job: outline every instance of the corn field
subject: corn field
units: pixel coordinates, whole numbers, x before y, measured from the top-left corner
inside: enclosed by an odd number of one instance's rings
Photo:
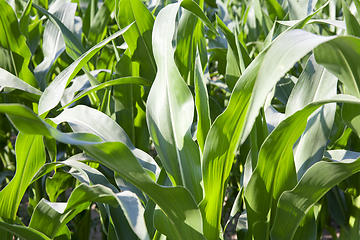
[[[360,240],[360,0],[354,0],[133,0],[0,0],[0,239],[49,240],[91,239],[126,240],[138,239],[145,240],[230,240],[311,240],[324,239],[324,230],[335,240]]]

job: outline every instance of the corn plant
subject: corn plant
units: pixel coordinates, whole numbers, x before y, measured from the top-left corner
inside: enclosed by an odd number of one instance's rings
[[[359,183],[360,159],[359,137],[360,129],[360,46],[359,1],[271,1],[249,0],[223,2],[211,0],[153,1],[128,0],[82,1],[10,1],[0,0],[0,46],[0,94],[1,148],[0,235],[2,239],[13,239],[14,235],[21,239],[90,239],[91,217],[94,207],[101,217],[101,239],[227,239],[230,233],[240,239],[320,239],[325,228],[337,239],[360,239]],[[20,213],[22,200],[28,201],[27,214]],[[330,220],[340,225],[338,233],[330,224]]]

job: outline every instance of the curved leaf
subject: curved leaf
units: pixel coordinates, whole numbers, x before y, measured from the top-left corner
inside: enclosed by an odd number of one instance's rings
[[[174,187],[164,187],[156,184],[144,170],[128,147],[124,144],[120,142],[101,142],[100,138],[91,134],[63,133],[51,127],[29,109],[23,106],[15,104],[0,104],[0,112],[6,113],[18,130],[33,134],[39,134],[50,135],[59,141],[66,143],[77,145],[82,149],[86,151],[98,161],[116,172],[141,190],[147,195],[165,212],[177,234],[179,239],[204,239],[202,232],[202,220],[201,213],[193,197],[187,189],[180,186]]]
[[[110,189],[102,185],[97,185],[89,186],[83,183],[76,187],[70,196],[67,203],[51,203],[44,199],[39,203],[35,209],[30,222],[29,227],[36,229],[46,234],[51,238],[55,236],[58,230],[65,226],[74,216],[89,206],[90,202],[101,202],[113,205],[113,206],[120,205],[124,211],[130,225],[140,239],[149,239],[143,217],[144,209],[141,204],[136,195],[130,192],[126,191],[119,193],[115,193]]]
[[[31,53],[26,43],[25,37],[21,34],[19,26],[18,20],[11,6],[5,1],[0,1],[0,8],[2,11],[0,18],[0,32],[2,33],[0,37],[0,67],[5,69],[12,73],[33,87],[37,87],[37,83],[35,78],[31,71],[28,68],[31,56]]]
[[[76,59],[73,63],[59,74],[51,83],[45,90],[39,101],[39,116],[49,111],[57,105],[60,101],[66,87],[70,82],[72,78],[76,75],[87,62],[89,60],[103,47],[109,42],[124,33],[130,26],[115,33],[101,42],[90,49],[80,57]]]
[[[275,240],[282,239],[291,239],[297,227],[302,219],[312,206],[333,187],[340,182],[360,170],[360,163],[359,159],[350,159],[339,162],[332,163],[330,162],[319,162],[313,165],[304,175],[297,185],[293,190],[284,192],[281,196],[279,200],[275,219],[273,228],[271,231],[271,238]]]
[[[201,174],[200,157],[199,148],[192,139],[190,132],[190,128],[192,124],[194,111],[194,102],[190,91],[181,76],[176,66],[174,59],[174,50],[172,46],[172,40],[175,29],[175,21],[176,15],[179,9],[179,4],[170,4],[161,10],[155,22],[153,32],[153,48],[155,60],[157,64],[158,70],[156,77],[149,94],[147,102],[147,118],[148,128],[155,145],[156,150],[167,172],[172,180],[174,185],[181,185],[187,188],[198,203],[202,200]],[[163,29],[167,29],[165,35]]]
[[[0,217],[0,228],[1,228],[25,240],[51,240],[46,235],[38,231],[24,226],[14,225],[4,222]],[[4,235],[1,236],[4,237]]]
[[[294,160],[298,178],[299,180],[308,168],[315,163],[321,160],[327,145],[329,136],[334,120],[336,108],[336,104],[330,104],[322,107],[315,111],[309,118],[305,132],[302,135],[294,151]],[[294,88],[290,96],[286,107],[285,116],[288,116],[301,109],[311,102],[316,100],[327,99],[335,95],[337,90],[337,78],[321,66],[316,63],[313,54],[309,59]]]
[[[324,66],[344,84],[346,93],[350,94],[358,98],[360,97],[360,67],[357,63],[360,59],[360,39],[355,37],[347,36],[342,36],[319,46],[314,51],[316,61],[320,64]],[[342,112],[343,121],[356,132],[359,137],[360,135],[360,117],[358,114],[360,107],[354,105],[344,104]]]
[[[73,103],[86,96],[98,90],[103,89],[107,87],[122,84],[138,84],[146,86],[152,85],[150,81],[144,78],[140,77],[124,77],[122,78],[114,79],[95,86],[93,86],[84,90],[78,94],[68,103],[59,110],[61,110],[67,107]]]
[[[315,47],[322,43],[335,38],[319,36],[300,30],[294,30],[286,32],[280,36],[252,62],[244,72],[236,84],[227,109],[216,119],[209,132],[205,143],[202,168],[205,193],[205,197],[201,205],[202,212],[205,214],[206,223],[203,228],[207,238],[212,239],[219,230],[220,220],[224,190],[224,184],[230,172],[236,149],[239,143],[243,143],[249,134],[260,109],[263,105],[268,94],[279,79],[301,58]],[[219,189],[221,194],[212,190]]]
[[[337,95],[332,98],[311,103],[301,110],[295,113],[281,122],[266,139],[260,149],[258,163],[245,190],[245,200],[249,226],[248,233],[255,239],[269,239],[269,231],[263,231],[263,229],[270,229],[274,220],[277,201],[283,192],[292,188],[296,185],[297,181],[292,149],[295,142],[300,136],[305,129],[308,117],[319,107],[326,103],[335,102],[352,102],[359,105],[360,100],[348,95]],[[314,191],[319,192],[319,186],[314,190],[310,184],[307,188],[309,192]],[[288,223],[290,218],[287,221],[275,223],[283,227],[284,223]],[[286,239],[292,239],[292,235],[284,235]],[[316,175],[327,175],[318,173],[322,170],[317,169]],[[312,168],[305,173],[304,177]],[[301,217],[298,222],[300,225]],[[296,227],[295,227],[293,234],[295,233]]]
[[[1,68],[0,69],[0,86],[2,87],[6,87],[18,89],[30,94],[25,95],[29,98],[35,101],[38,101],[42,93],[42,92],[27,83],[20,79],[15,76],[9,72]]]
[[[45,155],[45,149],[43,141],[42,136],[38,135],[27,135],[20,133],[17,137],[15,151],[16,149],[16,170],[15,175],[11,181],[1,190],[0,195],[0,202],[1,206],[8,206],[0,209],[0,217],[10,224],[15,221],[17,212],[22,198],[26,190],[30,184],[31,180],[40,167],[45,163],[46,156]],[[0,231],[1,236],[5,236],[4,239],[8,239],[10,237]]]
[[[156,66],[153,54],[152,45],[152,31],[154,23],[154,18],[144,4],[139,0],[123,0],[119,1],[116,1],[116,19],[121,29],[125,27],[131,23],[134,22],[133,26],[124,34],[124,38],[129,48],[132,60],[136,62],[140,63],[140,76],[145,77],[151,81],[155,78],[156,72]]]
[[[34,73],[37,80],[41,89],[45,89],[47,86],[50,79],[49,71],[53,66],[53,64],[65,49],[65,44],[64,39],[60,30],[50,20],[46,24],[43,36],[43,50],[44,58],[42,62],[34,69]],[[75,3],[66,3],[52,15],[62,22],[63,22],[64,26],[71,30],[74,26],[74,18],[77,6]]]
[[[160,171],[159,167],[151,156],[139,149],[135,148],[128,137],[123,129],[113,120],[105,114],[92,108],[83,105],[79,105],[73,108],[66,109],[60,114],[55,118],[50,119],[57,124],[59,124],[62,122],[68,122],[73,131],[77,133],[90,133],[96,135],[100,137],[106,141],[119,141],[125,144],[132,152],[138,159],[144,168],[148,169],[154,173],[156,177],[159,175]]]

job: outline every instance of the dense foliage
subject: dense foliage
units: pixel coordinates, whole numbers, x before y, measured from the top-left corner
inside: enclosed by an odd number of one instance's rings
[[[337,239],[360,239],[360,78],[360,2],[339,0],[319,1],[293,0],[184,0],[180,1],[158,0],[143,1],[139,0],[0,0],[0,159],[0,239],[13,239],[13,235],[22,239],[89,239],[91,230],[100,218],[102,239],[215,239],[234,237],[238,239],[320,239],[325,228]],[[99,219],[90,216],[95,211],[99,212]],[[335,230],[331,222],[337,224],[340,230]]]

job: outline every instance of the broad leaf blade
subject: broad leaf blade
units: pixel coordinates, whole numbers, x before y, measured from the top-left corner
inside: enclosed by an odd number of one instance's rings
[[[340,162],[333,163],[329,162],[318,162],[306,172],[298,184],[293,190],[284,192],[279,199],[274,225],[271,231],[271,238],[275,240],[282,239],[291,239],[297,227],[302,219],[312,206],[327,192],[338,183],[360,170],[360,161],[357,159],[351,159]]]
[[[294,151],[294,159],[298,178],[299,180],[308,168],[315,163],[321,160],[325,150],[334,120],[335,115],[336,105],[333,104],[324,106],[314,112],[308,121],[307,127],[304,133],[300,139]],[[321,66],[316,63],[313,54],[309,59],[305,68],[299,78],[291,94],[286,107],[286,117],[301,109],[311,102],[317,100],[326,99],[336,95],[337,87],[337,78]]]
[[[41,135],[27,135],[20,133],[17,137],[15,151],[16,149],[16,153],[17,163],[15,176],[13,178],[0,193],[0,200],[1,206],[8,206],[0,209],[0,215],[2,219],[9,223],[13,223],[16,218],[16,214],[20,204],[22,198],[34,175],[38,170],[45,162],[46,157],[45,152],[44,144]],[[1,232],[2,236],[5,235],[7,239],[9,236]]]
[[[342,36],[321,45],[314,50],[315,58],[318,63],[324,66],[344,84],[346,93],[354,96],[360,99],[360,68],[357,62],[360,61],[360,39],[348,36]],[[358,114],[360,108],[357,106],[345,104],[343,107],[342,112],[343,121],[356,132],[359,137],[360,135],[360,118]]]
[[[25,82],[4,69],[0,68],[0,86],[3,87],[7,87],[17,89],[25,92],[26,96],[34,101],[38,101],[42,93],[42,92]]]
[[[51,127],[27,108],[20,105],[0,104],[0,112],[5,112],[19,130],[34,134],[39,134],[50,135],[59,141],[66,143],[77,145],[82,149],[86,151],[98,161],[116,172],[141,190],[153,200],[166,214],[170,220],[178,235],[178,239],[204,239],[202,232],[202,220],[201,213],[193,197],[187,189],[180,186],[174,187],[164,187],[156,184],[144,170],[128,147],[124,144],[120,142],[103,142],[96,136],[89,134],[63,133]],[[33,127],[36,123],[37,129]]]
[[[2,228],[2,230],[5,230],[25,240],[51,240],[46,235],[38,231],[24,226],[14,225],[4,222],[1,218],[0,221],[0,228]],[[4,237],[4,235],[1,236]]]
[[[174,185],[181,185],[187,188],[198,203],[202,198],[202,189],[200,185],[201,178],[200,159],[199,149],[191,138],[190,129],[193,120],[194,106],[192,95],[176,67],[173,55],[174,51],[172,44],[172,40],[175,29],[175,19],[179,8],[179,4],[171,4],[164,8],[158,15],[154,25],[153,34],[153,48],[155,60],[157,64],[158,70],[156,77],[149,94],[147,102],[147,120],[149,131],[163,165],[172,179]],[[162,30],[166,28],[166,35]]]
[[[261,53],[257,57],[248,67],[241,76],[234,89],[228,107],[223,114],[218,117],[211,128],[205,143],[203,159],[203,177],[205,192],[205,198],[201,204],[203,213],[207,221],[204,227],[207,237],[211,239],[219,229],[220,219],[224,190],[224,184],[230,172],[236,149],[239,143],[243,143],[249,134],[260,109],[264,104],[267,95],[276,83],[294,64],[298,60],[315,47],[322,43],[334,38],[314,35],[301,30],[293,30],[285,33],[280,36],[272,43],[270,48],[266,49]],[[213,189],[220,189],[221,194],[213,192]]]

